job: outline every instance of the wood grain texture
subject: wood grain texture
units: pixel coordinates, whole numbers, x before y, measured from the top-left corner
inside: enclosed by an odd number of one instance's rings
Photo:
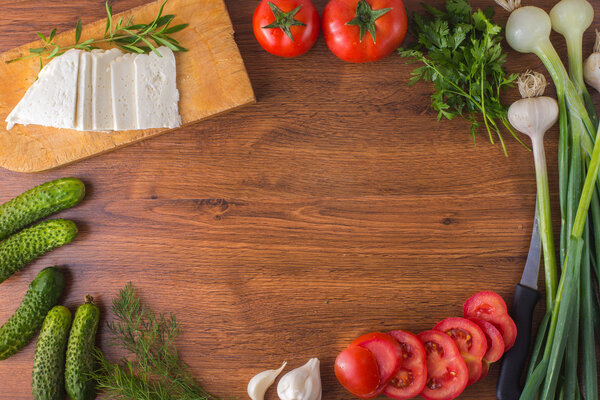
[[[179,15],[172,24],[189,23],[190,27],[172,35],[190,51],[176,53],[177,71],[177,83],[180,94],[179,110],[183,125],[188,125],[254,102],[254,94],[238,49],[233,38],[233,29],[223,0],[170,0],[163,14],[175,13]],[[16,172],[37,172],[50,169],[122,147],[170,131],[163,128],[106,133],[102,132],[85,132],[32,125],[26,126],[18,124],[8,132],[5,128],[6,124],[2,122],[0,126],[0,166]],[[35,58],[9,64],[5,62],[29,53],[29,48],[42,47],[44,42],[36,41],[0,54],[0,76],[11,77],[0,81],[0,122],[4,121],[36,78],[40,63]],[[134,17],[134,22],[149,22],[157,15],[163,0],[158,0],[115,15],[114,19]],[[106,18],[83,26],[81,41],[102,36],[105,28]],[[58,35],[55,40],[57,44],[64,46],[74,43],[74,29]]]
[[[124,354],[108,346],[109,336],[104,324],[111,317],[108,306],[118,290],[132,280],[144,300],[157,311],[176,313],[184,331],[178,342],[184,359],[209,390],[223,397],[246,398],[246,383],[255,374],[287,360],[290,370],[315,356],[321,358],[324,400],[345,400],[353,398],[336,382],[333,372],[334,357],[356,336],[373,330],[406,329],[416,332],[427,329],[446,316],[460,315],[463,300],[478,290],[496,290],[509,302],[526,260],[535,203],[535,181],[531,153],[509,138],[507,158],[481,134],[474,146],[464,120],[438,122],[429,105],[430,85],[422,84],[406,89],[412,66],[395,56],[370,65],[352,65],[335,59],[321,37],[312,51],[297,59],[279,59],[263,51],[252,36],[251,19],[257,1],[227,0],[236,38],[258,100],[253,106],[54,171],[29,176],[0,170],[0,203],[37,184],[63,176],[78,176],[86,182],[89,193],[83,204],[60,215],[78,222],[82,232],[75,242],[44,257],[0,285],[0,323],[4,322],[19,304],[29,282],[41,268],[55,264],[65,265],[70,277],[63,303],[74,310],[88,292],[102,302],[103,316],[99,342],[113,360]],[[103,16],[103,3],[99,0],[62,1],[0,0],[0,51],[28,42],[38,30],[73,27],[78,17],[90,22]],[[31,370],[34,346],[33,342],[17,355],[0,363],[0,399],[30,399]],[[468,388],[460,399],[494,399],[498,366],[493,366],[487,379]],[[556,128],[547,134],[547,150],[554,214],[557,222]],[[509,70],[543,69],[536,57],[509,52]],[[114,3],[115,12],[143,4],[143,0],[119,0]],[[594,43],[592,31],[585,35],[586,54]],[[564,54],[563,40],[553,37],[560,53]],[[418,1],[409,1],[408,11],[419,10]],[[512,101],[519,96],[511,90],[505,100]],[[549,11],[551,0],[537,1]],[[314,2],[321,13],[327,1]],[[273,387],[265,399],[278,398]],[[599,17],[600,1],[591,0]],[[507,16],[497,7],[500,22]],[[474,4],[483,7],[490,3],[478,0]]]

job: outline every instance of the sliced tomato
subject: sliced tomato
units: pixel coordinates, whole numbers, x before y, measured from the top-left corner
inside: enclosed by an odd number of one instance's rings
[[[484,333],[486,337],[487,343],[487,351],[483,358],[483,362],[492,363],[498,361],[504,353],[504,341],[502,336],[499,330],[491,323],[479,318],[468,318],[475,323],[481,328]]]
[[[375,357],[372,352],[365,348],[357,346],[350,346],[340,353],[335,360],[335,374],[340,383],[351,393],[358,397],[365,398],[371,397],[376,393],[380,386],[380,377],[379,368]]]
[[[480,379],[482,371],[482,359],[486,352],[487,348],[487,341],[484,333],[480,327],[475,323],[465,318],[453,317],[442,320],[433,329],[442,331],[451,337],[457,345],[461,354],[467,366],[469,373],[469,377],[467,385],[471,385]]]
[[[424,345],[426,352],[427,374],[427,379],[425,387],[421,393],[421,396],[428,400],[450,400],[455,398],[463,392],[468,382],[468,370],[465,362],[462,357],[456,344],[447,334],[434,330],[422,332],[417,336]]]
[[[506,351],[512,347],[516,339],[517,331],[516,325],[508,313],[506,304],[500,295],[490,291],[482,291],[471,296],[465,303],[463,307],[463,314],[465,318],[480,318],[493,324],[501,332],[504,342]]]
[[[394,399],[404,400],[415,397],[421,393],[425,385],[427,378],[426,355],[425,348],[417,336],[409,332],[398,330],[388,334],[398,341],[402,350],[402,362],[400,368],[394,377],[390,381],[384,390],[384,394]]]
[[[362,336],[353,341],[349,346],[356,346],[368,349],[375,357],[379,369],[380,379],[380,385],[371,398],[381,393],[385,388],[391,379],[397,372],[401,366],[402,358],[402,350],[400,344],[391,336],[385,333],[378,332],[374,332]]]
[[[490,363],[484,360],[482,363],[482,371],[480,379],[481,380],[483,379],[488,375],[490,367]]]

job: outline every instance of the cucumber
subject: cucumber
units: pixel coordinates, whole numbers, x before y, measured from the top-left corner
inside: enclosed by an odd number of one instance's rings
[[[69,337],[66,354],[65,379],[65,385],[67,393],[71,400],[91,400],[95,398],[96,386],[95,382],[88,377],[94,371],[94,357],[93,352],[100,314],[99,308],[94,304],[92,296],[86,296],[86,302],[77,309]]]
[[[0,243],[0,284],[14,273],[40,256],[51,250],[69,243],[73,241],[77,234],[77,227],[73,221],[58,219],[44,221],[13,235],[4,241]]]
[[[85,187],[82,181],[75,178],[63,178],[57,180],[45,183],[36,187],[5,203],[0,206],[0,241],[4,240],[12,234],[36,221],[55,213],[77,205],[83,198],[85,194]]]
[[[31,283],[20,306],[4,325],[0,326],[0,360],[4,360],[18,352],[21,349],[30,341],[42,325],[46,315],[51,308],[56,305],[64,287],[65,281],[63,273],[56,267],[49,267],[42,270]]]
[[[65,365],[65,351],[72,318],[71,313],[65,306],[55,306],[48,313],[44,321],[39,335],[37,341],[34,358],[32,378],[33,396],[34,400],[61,400],[66,398],[64,377]]]

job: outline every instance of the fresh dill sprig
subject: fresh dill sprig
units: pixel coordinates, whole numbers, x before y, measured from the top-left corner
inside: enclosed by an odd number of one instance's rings
[[[77,22],[75,30],[75,44],[67,46],[61,46],[55,42],[56,27],[47,36],[38,31],[37,36],[45,43],[42,47],[30,48],[27,55],[6,62],[9,63],[37,57],[40,61],[40,67],[43,60],[48,60],[61,55],[71,49],[78,49],[86,51],[97,49],[97,45],[103,43],[114,44],[123,51],[141,54],[153,51],[159,58],[161,55],[156,48],[164,45],[173,51],[188,51],[182,46],[171,35],[186,28],[189,24],[181,24],[170,26],[175,16],[171,14],[162,15],[167,0],[162,3],[157,15],[152,22],[144,24],[135,24],[131,16],[126,22],[122,17],[117,20],[113,19],[112,7],[106,1],[106,8],[107,16],[105,32],[103,37],[98,39],[90,39],[80,42],[82,29],[81,19]]]
[[[174,316],[156,315],[149,308],[142,304],[130,282],[120,292],[118,297],[113,300],[112,310],[116,318],[108,323],[108,327],[113,336],[111,345],[120,346],[134,356],[132,361],[124,358],[118,363],[110,363],[100,349],[96,349],[95,356],[98,364],[97,369],[90,377],[98,383],[98,389],[117,399],[174,400],[216,400],[217,398],[206,392],[195,379],[184,362],[180,359],[174,343],[180,331],[179,326]]]

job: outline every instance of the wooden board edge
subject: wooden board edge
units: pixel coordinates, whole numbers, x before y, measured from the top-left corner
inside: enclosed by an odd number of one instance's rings
[[[177,128],[159,131],[152,135],[140,138],[134,141],[110,148],[103,151],[76,159],[71,161],[45,168],[35,168],[28,169],[16,168],[4,165],[0,165],[0,167],[9,171],[19,173],[34,174],[53,170],[95,157],[122,148],[168,133],[200,123],[208,119],[229,113],[254,104],[257,102],[254,96],[246,102],[235,107],[226,110],[220,113],[212,115],[204,119],[185,124]]]

